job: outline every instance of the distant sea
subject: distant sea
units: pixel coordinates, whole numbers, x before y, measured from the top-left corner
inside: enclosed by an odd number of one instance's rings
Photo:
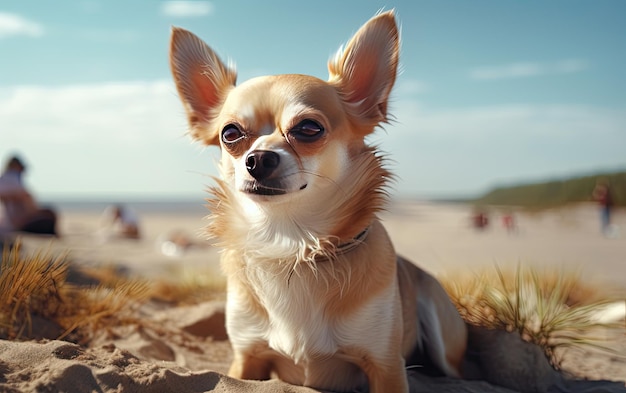
[[[69,199],[58,198],[45,200],[42,200],[42,205],[51,207],[60,212],[93,213],[103,212],[107,207],[115,205],[120,205],[128,207],[139,213],[169,213],[173,214],[180,213],[194,213],[200,216],[208,213],[205,206],[206,202],[201,197],[196,199],[166,199],[150,200],[134,199],[124,200],[124,198],[119,198],[107,200],[91,200]]]
[[[108,207],[119,204],[130,208],[138,213],[159,213],[163,214],[190,213],[202,216],[208,214],[204,197],[200,196],[196,198],[162,198],[154,199],[131,197],[121,197],[101,198],[97,199],[91,198],[80,199],[78,198],[64,198],[60,197],[43,199],[40,203],[44,206],[49,206],[60,212],[93,213],[103,212]],[[391,201],[387,206],[386,210],[394,212],[397,202],[403,202],[416,203],[424,205],[435,204],[458,205],[464,205],[467,201],[459,198],[454,200],[450,198],[444,199],[426,199],[398,198]]]

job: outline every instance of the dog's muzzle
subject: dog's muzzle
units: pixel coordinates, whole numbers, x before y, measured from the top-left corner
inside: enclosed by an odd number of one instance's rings
[[[262,181],[270,177],[274,171],[280,165],[280,156],[276,153],[272,151],[260,150],[255,150],[248,154],[245,161],[246,168],[251,176],[258,181]]]
[[[254,150],[246,156],[245,163],[247,171],[254,179],[253,181],[246,181],[243,187],[243,191],[253,194],[270,196],[275,195],[281,195],[286,193],[281,180],[276,178],[271,178],[280,163],[280,156],[276,153],[272,151],[262,150]]]

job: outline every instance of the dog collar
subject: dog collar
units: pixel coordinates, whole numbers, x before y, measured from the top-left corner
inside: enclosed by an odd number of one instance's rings
[[[349,241],[338,245],[335,250],[335,255],[339,255],[347,253],[351,251],[363,243],[367,237],[369,233],[370,227],[368,226],[361,232],[355,237]]]
[[[340,255],[345,254],[355,249],[365,241],[369,232],[370,227],[366,227],[365,229],[352,239],[347,242],[338,244],[330,255],[318,255],[314,257],[314,261],[318,263],[328,261]]]

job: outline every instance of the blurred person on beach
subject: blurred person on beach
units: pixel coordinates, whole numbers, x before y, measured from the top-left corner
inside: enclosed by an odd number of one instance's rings
[[[517,228],[514,216],[512,212],[505,212],[502,216],[502,224],[505,229],[506,229],[508,233],[515,233],[517,230]]]
[[[0,201],[4,210],[2,220],[0,220],[0,232],[22,232],[38,234],[44,234],[58,236],[56,226],[57,220],[57,216],[54,210],[39,206],[34,197],[23,184],[22,177],[26,170],[26,166],[22,160],[17,156],[13,156],[7,162],[3,172],[0,176]]]
[[[611,236],[613,232],[613,229],[611,223],[611,216],[613,205],[613,198],[608,181],[599,180],[597,183],[592,195],[593,199],[598,202],[600,207],[601,223],[601,230],[604,235]]]
[[[140,237],[139,220],[137,214],[131,209],[120,204],[117,204],[106,208],[103,214],[104,230],[111,229],[114,234],[124,238],[133,239],[139,239]]]
[[[486,229],[489,223],[489,218],[486,212],[481,209],[476,209],[473,213],[472,218],[471,216],[472,225],[475,229],[482,230]]]

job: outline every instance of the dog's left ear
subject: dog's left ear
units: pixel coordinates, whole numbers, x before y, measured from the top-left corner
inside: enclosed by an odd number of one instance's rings
[[[236,72],[222,62],[218,55],[196,35],[184,29],[173,27],[171,35],[170,48],[170,66],[178,92],[187,113],[191,136],[205,143],[219,146],[219,131],[211,129],[211,122],[221,107],[229,91],[236,85]]]
[[[360,28],[343,50],[341,48],[334,58],[330,60],[328,65],[330,77],[329,82],[338,88],[349,112],[358,121],[363,125],[362,132],[366,134],[372,132],[374,127],[381,122],[387,121],[387,113],[388,99],[396,77],[399,59],[399,51],[400,41],[398,28],[393,10],[376,15]]]

